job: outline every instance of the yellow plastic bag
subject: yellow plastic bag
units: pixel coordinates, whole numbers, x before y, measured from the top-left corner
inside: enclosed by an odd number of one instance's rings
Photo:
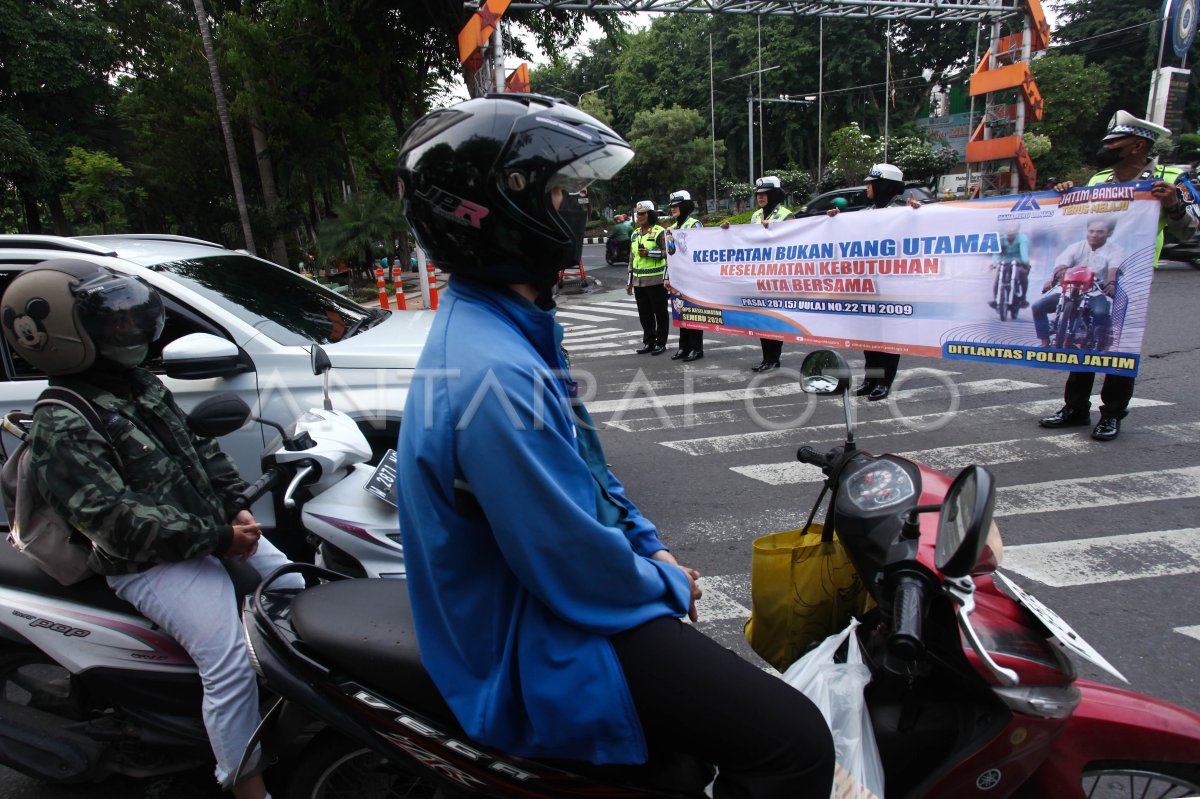
[[[752,614],[745,627],[746,637],[755,653],[782,672],[803,655],[810,646],[845,628],[852,618],[861,618],[875,604],[835,534],[824,540],[822,524],[810,524],[807,531],[793,530],[763,536],[753,542],[751,573],[751,594]]]

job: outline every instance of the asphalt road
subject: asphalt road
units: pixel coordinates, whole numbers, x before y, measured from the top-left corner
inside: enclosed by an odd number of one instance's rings
[[[911,358],[904,359],[891,402],[856,405],[860,449],[903,453],[952,472],[972,462],[989,466],[999,483],[997,519],[1006,543],[1005,572],[1060,614],[1130,680],[1130,688],[1200,711],[1200,681],[1194,666],[1200,656],[1200,534],[1196,519],[1200,504],[1200,393],[1196,373],[1200,270],[1167,262],[1155,275],[1149,325],[1134,406],[1117,441],[1094,443],[1083,428],[1046,432],[1035,421],[1059,407],[1064,375],[1047,370]],[[804,352],[786,344],[782,369],[760,380],[747,369],[760,360],[757,340],[706,334],[705,359],[686,366],[667,357],[635,356],[640,337],[633,301],[624,294],[624,267],[604,268],[602,247],[585,247],[584,265],[593,284],[584,290],[571,278],[563,286],[559,315],[567,329],[566,343],[615,472],[679,559],[704,573],[700,630],[758,663],[741,636],[749,602],[750,541],[759,534],[800,526],[820,487],[811,474],[795,467],[794,454],[798,445],[830,446],[843,437],[841,403],[815,400],[799,393],[794,379]],[[206,772],[148,781],[121,780],[88,787],[48,787],[0,768],[0,799],[63,799],[81,797],[216,797]],[[1077,663],[1081,677],[1116,682],[1087,663]],[[860,353],[845,354],[861,367]]]

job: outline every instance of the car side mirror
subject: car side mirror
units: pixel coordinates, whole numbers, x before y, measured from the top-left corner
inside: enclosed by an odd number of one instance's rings
[[[162,358],[167,377],[190,380],[226,377],[254,370],[252,362],[234,343],[224,338],[208,333],[192,333],[172,341],[163,348]]]

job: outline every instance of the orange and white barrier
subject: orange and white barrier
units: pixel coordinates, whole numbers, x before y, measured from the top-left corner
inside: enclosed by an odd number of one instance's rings
[[[384,269],[378,266],[375,271],[380,304],[380,308],[387,310],[389,306]]]
[[[391,270],[392,274],[393,290],[397,310],[407,310],[406,300],[402,283],[402,268],[394,266]]]

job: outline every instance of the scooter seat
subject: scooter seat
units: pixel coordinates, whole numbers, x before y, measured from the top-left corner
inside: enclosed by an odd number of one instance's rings
[[[449,725],[454,731],[465,735],[421,662],[406,584],[403,580],[375,579],[352,579],[318,585],[297,595],[290,606],[290,620],[306,647],[323,657],[326,663],[382,695]],[[711,768],[690,755],[674,752],[653,753],[649,762],[636,766],[601,766],[573,761],[544,761],[547,765],[609,784],[636,785],[678,796],[703,796],[704,787],[712,778]]]
[[[122,614],[140,615],[133,606],[117,597],[103,577],[97,575],[70,586],[65,586],[43,571],[31,560],[20,553],[5,541],[0,540],[0,586],[8,588],[60,599]]]
[[[454,715],[421,662],[406,584],[403,580],[379,579],[352,579],[318,585],[302,592],[292,601],[290,618],[296,631],[307,646],[324,657],[328,663],[365,685],[439,721],[457,726]]]

